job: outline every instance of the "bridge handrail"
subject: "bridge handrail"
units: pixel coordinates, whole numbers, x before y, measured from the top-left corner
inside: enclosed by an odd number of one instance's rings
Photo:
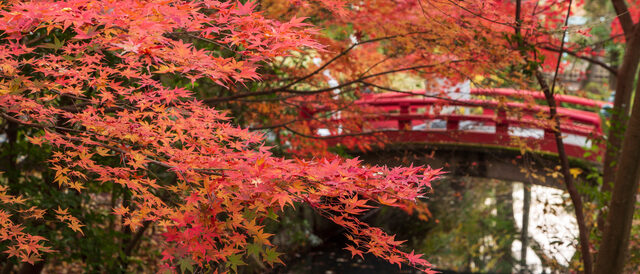
[[[380,107],[386,107],[385,110],[396,109],[402,114],[411,114],[414,107],[439,105],[440,106],[455,106],[478,107],[487,107],[499,111],[510,111],[514,113],[536,114],[540,113],[549,114],[549,108],[545,106],[532,106],[525,103],[515,102],[503,102],[488,100],[471,99],[467,100],[450,100],[431,98],[422,98],[418,99],[410,98],[399,98],[397,99],[384,99],[362,100],[358,101],[357,104]],[[591,112],[560,107],[557,110],[559,115],[563,118],[567,118],[571,121],[591,125],[599,132],[602,130],[600,117],[595,113]]]
[[[535,99],[546,99],[543,93],[538,91],[518,90],[502,88],[496,89],[472,89],[470,93],[473,95],[502,96],[516,98],[528,97],[529,96]],[[556,94],[554,97],[557,102],[562,103],[566,103],[583,106],[597,108],[601,108],[608,103],[607,102],[585,98],[577,96],[569,95]]]
[[[545,99],[544,94],[538,91],[520,90],[505,88],[474,88],[470,90],[470,95],[479,95],[492,97],[501,96],[512,98],[520,98],[531,97],[535,99]],[[594,108],[600,108],[609,103],[602,101],[569,95],[557,95],[555,97],[556,101],[560,103],[565,103]],[[427,93],[423,90],[418,90],[405,93],[403,92],[389,92],[369,95],[365,96],[364,100],[389,99],[424,95]]]

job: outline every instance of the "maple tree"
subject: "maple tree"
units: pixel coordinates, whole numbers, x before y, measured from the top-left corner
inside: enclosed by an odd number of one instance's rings
[[[99,229],[121,227],[120,270],[127,271],[127,258],[150,226],[160,229],[163,239],[154,246],[161,250],[163,268],[175,270],[178,265],[189,264],[205,269],[236,270],[246,256],[254,255],[271,264],[281,262],[261,222],[296,202],[305,203],[349,232],[352,242],[350,249],[369,253],[398,264],[404,263],[429,272],[429,264],[417,254],[400,251],[401,241],[358,220],[357,216],[370,207],[383,204],[412,210],[439,171],[417,167],[400,168],[364,167],[359,160],[326,159],[306,160],[275,157],[264,144],[264,135],[233,125],[228,115],[195,99],[193,88],[204,83],[225,89],[260,79],[259,68],[267,62],[302,48],[325,50],[315,39],[316,30],[299,17],[281,21],[266,18],[255,10],[255,3],[204,1],[108,1],[75,0],[71,1],[10,2],[2,4],[0,15],[2,74],[0,85],[0,114],[9,130],[9,158],[3,197],[3,224],[0,230],[6,249],[5,265],[20,261],[31,265],[68,247],[47,244],[54,239],[39,236],[37,227],[62,230],[61,224],[74,233],[63,237],[80,238],[91,225]],[[26,139],[30,148],[46,152],[39,160],[46,162],[48,170],[37,169],[21,171],[15,168],[20,156],[11,148]],[[38,195],[20,193],[22,185],[38,178],[25,179],[25,175],[38,171],[48,182]],[[69,208],[41,200],[47,192],[62,192],[64,197],[81,196],[80,201]],[[82,222],[96,214],[110,225]]]

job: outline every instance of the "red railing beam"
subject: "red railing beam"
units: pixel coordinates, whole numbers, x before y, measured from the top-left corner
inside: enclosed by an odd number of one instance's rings
[[[489,89],[483,88],[473,88],[469,90],[471,95],[480,95],[492,97],[501,96],[513,98],[520,98],[531,97],[535,99],[545,99],[543,93],[539,91],[519,90],[504,88],[493,88]],[[587,107],[600,108],[608,103],[606,102],[570,95],[555,95],[556,101],[562,103],[568,103]],[[399,98],[425,95],[425,90],[417,90],[407,93],[393,92],[389,92],[365,96],[365,100],[388,99]]]

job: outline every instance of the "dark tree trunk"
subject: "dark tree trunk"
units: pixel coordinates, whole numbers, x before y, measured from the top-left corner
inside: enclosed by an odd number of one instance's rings
[[[589,235],[584,216],[582,199],[573,181],[572,175],[570,173],[570,168],[561,133],[559,129],[552,132],[554,133],[558,154],[560,161],[561,171],[563,175],[566,187],[574,206],[575,214],[579,232],[580,249],[584,266],[584,273],[589,274],[592,272],[592,261],[589,246]],[[545,95],[549,108],[550,115],[558,127],[559,128],[560,122],[557,112],[557,105],[552,91],[548,86],[541,72],[537,70],[536,77]]]
[[[622,273],[627,255],[631,227],[640,177],[640,146],[638,142],[640,138],[640,96],[636,95],[633,104],[633,110],[626,128],[616,172],[608,215],[606,219],[602,241],[597,258],[595,273]],[[625,55],[625,62],[628,55],[640,55],[640,28],[636,27],[632,38],[625,51],[634,53]],[[619,78],[620,83],[625,79]]]
[[[17,273],[20,274],[37,274],[41,273],[46,263],[46,260],[41,260],[41,261],[34,263],[36,264],[23,263]]]
[[[631,98],[636,71],[640,60],[640,42],[638,30],[634,25],[626,4],[624,0],[612,0],[613,6],[619,19],[625,36],[626,44],[625,52],[622,63],[618,70],[618,74],[615,78],[616,90],[610,123],[611,125],[607,137],[607,144],[603,166],[603,184],[601,188],[601,192],[606,193],[611,191],[615,176],[618,159],[620,154],[620,150],[631,105]],[[605,207],[599,214],[597,221],[601,233],[604,228],[604,221],[607,211]]]
[[[529,239],[528,234],[529,216],[531,201],[531,189],[530,191],[531,184],[523,183],[523,213],[522,220],[521,241],[522,247],[521,245],[520,264],[521,268],[520,273],[528,273],[527,263],[526,256],[527,256],[528,240]]]
[[[17,157],[18,155],[16,146],[17,142],[18,134],[18,124],[10,121],[6,121],[6,127],[5,132],[7,140],[4,149],[0,155],[2,155],[3,168],[5,175],[8,179],[9,189],[9,194],[14,195],[18,193],[15,193],[16,185],[19,183],[20,171],[17,166]]]
[[[616,91],[612,113],[610,120],[610,126],[607,138],[607,147],[604,161],[603,172],[603,185],[601,191],[611,191],[611,183],[613,183],[621,145],[625,130],[625,126],[628,119],[633,88],[636,73],[640,59],[640,32],[636,29],[628,42],[622,64],[618,71],[616,82]]]
[[[512,273],[516,262],[513,256],[511,248],[517,234],[513,209],[513,189],[512,184],[498,184],[495,189],[495,193],[497,216],[498,220],[505,220],[497,223],[496,227],[498,234],[499,232],[498,238],[500,258],[499,262],[495,264],[494,271],[497,273]]]

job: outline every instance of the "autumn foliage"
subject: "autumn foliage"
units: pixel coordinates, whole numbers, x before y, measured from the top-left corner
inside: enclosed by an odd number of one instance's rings
[[[583,1],[330,0],[194,1],[166,0],[113,0],[0,1],[0,150],[0,264],[11,267],[36,266],[45,262],[56,267],[79,266],[88,271],[109,272],[108,263],[125,272],[137,248],[151,270],[182,271],[195,268],[210,271],[233,271],[251,260],[273,264],[282,262],[269,223],[278,222],[285,209],[304,205],[344,229],[350,242],[345,248],[355,257],[369,253],[399,266],[410,266],[429,272],[430,264],[419,255],[401,248],[402,241],[362,221],[360,216],[381,205],[401,208],[409,212],[427,212],[420,202],[441,172],[427,167],[391,168],[365,165],[359,160],[336,157],[347,149],[364,150],[384,146],[387,140],[368,122],[376,111],[357,102],[373,93],[389,91],[449,100],[446,90],[466,80],[476,87],[503,87],[546,91],[552,100],[557,77],[566,68],[561,52],[581,60],[598,63],[615,75],[619,71],[597,60],[603,48],[587,44],[591,26],[568,26],[571,7],[582,6]],[[614,1],[619,19],[597,23],[611,25],[612,43],[629,37],[640,12],[637,1]],[[631,54],[620,71],[618,96],[630,100],[638,59]],[[535,117],[555,131],[560,118],[541,112]],[[430,95],[411,93],[415,88],[401,85],[420,81]],[[540,104],[532,97],[517,98],[527,104]],[[582,238],[583,254],[591,246]],[[511,117],[522,117],[521,113],[507,113]],[[69,247],[83,241],[76,251]],[[618,106],[631,106],[619,99]],[[506,99],[498,98],[498,109]]]
[[[23,138],[49,152],[46,164],[53,176],[47,191],[89,195],[91,202],[82,206],[87,210],[96,210],[101,206],[95,202],[111,194],[104,188],[121,190],[124,195],[110,206],[105,206],[129,233],[152,226],[164,237],[152,247],[161,251],[164,268],[171,269],[186,262],[207,269],[234,270],[251,254],[270,264],[281,262],[262,223],[265,218],[275,218],[284,207],[305,203],[346,230],[352,242],[347,248],[355,255],[370,253],[396,264],[407,264],[429,272],[429,264],[417,254],[401,251],[401,241],[358,220],[358,216],[370,208],[384,204],[410,210],[429,188],[429,182],[440,172],[420,167],[399,168],[365,167],[359,160],[324,159],[304,160],[275,157],[264,144],[264,135],[232,124],[227,114],[196,100],[189,86],[201,80],[225,87],[237,87],[262,77],[257,71],[265,63],[303,49],[325,50],[313,36],[318,32],[301,18],[280,21],[266,18],[255,10],[255,3],[204,1],[114,1],[73,0],[63,1],[4,2],[0,16],[2,39],[0,46],[0,114],[5,122],[26,129]],[[66,208],[32,200],[18,191],[21,183],[8,177],[1,188],[0,235],[7,258],[33,264],[49,253],[59,252],[29,227],[32,219],[52,230],[63,224],[80,238],[87,227]],[[196,47],[193,41],[208,41],[216,47]],[[179,87],[166,79],[182,79],[186,84]]]

